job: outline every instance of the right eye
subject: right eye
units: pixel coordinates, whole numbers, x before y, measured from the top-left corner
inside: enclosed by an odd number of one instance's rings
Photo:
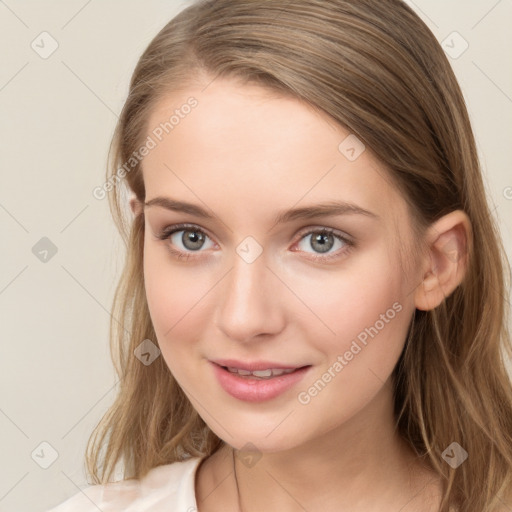
[[[167,240],[170,242],[169,247],[172,253],[180,259],[189,259],[194,256],[193,252],[205,252],[200,250],[205,246],[205,241],[210,239],[208,235],[201,229],[197,226],[190,224],[180,224],[166,227],[158,235],[159,240]]]

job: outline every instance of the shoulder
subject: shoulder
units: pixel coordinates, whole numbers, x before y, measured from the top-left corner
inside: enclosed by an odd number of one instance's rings
[[[124,480],[103,485],[92,485],[80,491],[56,507],[46,512],[97,512],[101,510],[105,512],[117,510],[143,512],[147,510],[156,511],[160,510],[168,512],[175,512],[169,506],[170,502],[176,507],[176,511],[197,510],[194,482],[196,469],[202,459],[198,457],[193,457],[183,461],[161,466],[154,468],[141,480]]]

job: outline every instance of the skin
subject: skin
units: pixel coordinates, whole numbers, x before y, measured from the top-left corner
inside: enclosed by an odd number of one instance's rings
[[[244,512],[259,511],[427,511],[439,510],[440,483],[434,474],[420,463],[394,429],[391,374],[402,350],[413,310],[434,308],[461,282],[465,269],[464,259],[452,254],[463,254],[470,239],[470,223],[464,212],[453,211],[428,228],[423,236],[429,251],[419,254],[411,250],[416,245],[409,208],[375,155],[368,148],[354,161],[349,161],[337,148],[350,133],[300,100],[283,97],[254,85],[241,85],[229,79],[217,79],[203,91],[207,81],[167,95],[154,109],[148,124],[148,134],[193,95],[199,103],[142,161],[147,202],[160,195],[202,206],[216,216],[213,220],[130,201],[134,214],[145,214],[144,275],[148,304],[163,358],[205,423],[226,443],[220,450],[202,462],[196,474],[196,495],[200,512],[238,510],[231,449],[253,443],[260,458],[251,468],[238,459],[236,468]],[[268,359],[296,366],[313,365],[309,375],[292,389],[269,401],[253,404],[230,397],[219,385],[207,360],[229,357],[244,360]],[[396,302],[402,308],[354,358],[306,405],[296,398],[325,373],[366,327],[372,326]],[[375,217],[356,214],[317,217],[275,224],[273,219],[279,211],[340,199],[375,213]],[[183,230],[162,241],[157,236],[162,229],[180,223],[193,224],[208,236],[196,252],[183,244]],[[309,233],[328,227],[355,242],[353,248],[334,237],[329,242],[327,254],[338,256],[328,261],[312,259],[323,254]],[[235,250],[248,235],[254,238],[264,252],[249,264]],[[193,257],[182,261],[170,252],[170,247]]]

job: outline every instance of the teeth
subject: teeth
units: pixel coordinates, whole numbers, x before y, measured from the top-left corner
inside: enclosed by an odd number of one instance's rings
[[[271,369],[267,369],[267,370],[254,371],[251,373],[255,376],[260,377],[268,377],[272,376],[273,372],[273,370]]]
[[[232,373],[236,373],[242,376],[248,376],[250,375],[255,377],[264,378],[269,378],[286,374],[293,372],[296,369],[271,369],[252,371],[252,372],[244,369],[240,369],[232,367],[227,367],[228,371]]]
[[[228,370],[234,373],[238,373],[241,375],[250,375],[251,373],[251,372],[247,370],[234,368],[228,367]]]

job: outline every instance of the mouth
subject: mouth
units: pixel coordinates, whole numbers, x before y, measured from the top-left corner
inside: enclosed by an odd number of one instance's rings
[[[251,371],[246,369],[241,368],[218,365],[223,369],[242,378],[246,379],[261,380],[267,380],[284,375],[286,375],[308,367],[309,365],[293,368],[269,368],[261,370],[255,370]]]
[[[220,387],[229,395],[239,400],[247,402],[261,402],[270,400],[277,397],[286,391],[290,390],[300,382],[313,366],[311,365],[283,368],[278,366],[251,370],[234,366],[223,365],[210,361],[215,376]]]

